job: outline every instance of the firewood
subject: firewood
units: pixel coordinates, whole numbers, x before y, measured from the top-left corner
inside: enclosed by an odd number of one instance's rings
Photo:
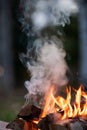
[[[49,125],[50,123],[47,117],[44,118],[39,122],[37,126],[38,126],[39,129],[44,130],[50,130]]]
[[[52,113],[48,115],[45,117],[41,119],[43,120],[40,120],[38,124],[38,128],[42,130],[50,130],[53,126],[53,129],[56,125],[61,116],[61,114],[59,113]],[[54,128],[53,130],[55,130]]]
[[[37,125],[31,121],[26,122],[28,121],[26,121],[24,125],[24,130],[38,130]]]
[[[6,127],[7,129],[11,128],[9,129],[16,130],[37,130],[36,124],[33,122],[33,120],[38,119],[40,114],[41,114],[41,109],[36,107],[37,106],[31,105],[25,105],[27,106],[23,107],[17,116],[15,120],[9,123]]]
[[[24,123],[25,123],[23,119],[15,119],[15,120],[6,125],[7,130],[8,129],[17,130],[24,130]]]
[[[28,122],[22,119],[15,119],[15,120],[6,125],[7,130],[8,129],[17,130],[38,130],[37,126],[34,122],[33,124],[33,121],[28,121]]]
[[[54,125],[58,124],[64,126],[73,120],[71,119],[69,119],[61,120],[61,115],[62,117],[61,113],[53,113],[49,114],[43,118],[42,117],[42,121],[41,119],[40,122],[39,121],[38,126],[40,126],[46,122],[48,124],[52,124],[52,125],[56,124]]]
[[[52,113],[43,118],[42,119],[38,124],[38,128],[40,128],[42,130],[61,130],[59,129],[64,130],[83,130],[81,129],[82,127],[83,126],[80,127],[81,122],[80,124],[77,122],[79,122],[79,118],[77,118],[79,117],[75,118],[71,119],[73,118],[62,120],[61,119],[61,113]],[[78,123],[79,125],[77,125]],[[85,128],[84,130],[86,130]]]
[[[21,110],[17,116],[19,118],[21,118],[27,121],[32,120],[36,118],[40,118],[39,117],[41,113],[41,109],[36,107],[37,106],[31,105],[27,104],[29,105],[27,105],[21,109]]]
[[[39,123],[37,124],[33,121],[37,120],[35,119],[39,120],[39,117],[42,111],[41,109],[33,105],[25,105],[27,106],[23,107],[17,116],[17,118],[6,126],[7,129],[9,129],[9,128],[13,130],[40,130],[38,129],[43,130],[61,130],[59,129],[64,130],[87,130],[87,117],[83,117],[83,119],[81,116],[81,118],[77,116],[78,117],[73,118],[69,118],[67,119],[61,120],[62,114],[63,116],[63,111],[55,112],[56,113],[51,113],[45,116],[44,118],[40,119]]]

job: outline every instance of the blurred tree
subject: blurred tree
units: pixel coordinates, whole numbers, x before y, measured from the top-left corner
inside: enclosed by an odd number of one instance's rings
[[[84,82],[84,79],[86,82],[87,78],[87,0],[80,0],[80,5],[79,20],[79,30],[80,42],[79,40],[80,44],[80,72],[81,78]]]
[[[12,45],[13,47],[12,42],[12,23],[11,4],[10,0],[0,0],[0,82],[7,92],[9,89],[9,92],[12,88],[14,84],[14,79],[13,64],[13,56]]]

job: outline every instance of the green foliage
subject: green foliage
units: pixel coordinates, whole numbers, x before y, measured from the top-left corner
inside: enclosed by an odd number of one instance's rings
[[[10,121],[15,119],[16,115],[16,113],[14,113],[14,112],[4,108],[4,109],[0,111],[0,120],[6,121]]]

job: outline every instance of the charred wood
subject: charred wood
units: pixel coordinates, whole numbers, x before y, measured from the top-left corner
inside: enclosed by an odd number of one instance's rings
[[[27,106],[23,107],[17,116],[15,120],[10,123],[6,126],[7,129],[18,130],[61,130],[59,129],[64,130],[87,130],[87,117],[79,118],[81,117],[70,118],[62,120],[61,121],[62,114],[63,116],[63,111],[61,111],[49,114],[44,117],[45,118],[39,119],[39,118],[42,111],[41,109],[33,105],[25,105]],[[38,124],[33,121],[39,121],[39,123]]]
[[[21,118],[27,121],[32,120],[36,118],[40,118],[39,117],[41,113],[41,109],[36,107],[37,106],[31,105],[25,105],[27,106],[23,107],[17,116],[19,118]]]

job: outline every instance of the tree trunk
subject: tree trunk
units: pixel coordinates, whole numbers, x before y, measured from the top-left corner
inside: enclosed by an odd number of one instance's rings
[[[80,44],[80,65],[79,63],[80,67],[80,74],[82,80],[84,80],[82,81],[87,80],[87,0],[80,0],[80,5],[79,20],[79,30],[80,42],[79,40]]]
[[[12,89],[14,77],[13,76],[13,63],[12,59],[13,61],[12,45],[12,23],[11,8],[11,2],[8,0],[0,0],[0,82],[3,87],[5,87],[4,91],[5,90],[8,91],[9,89],[9,92],[11,88]]]

